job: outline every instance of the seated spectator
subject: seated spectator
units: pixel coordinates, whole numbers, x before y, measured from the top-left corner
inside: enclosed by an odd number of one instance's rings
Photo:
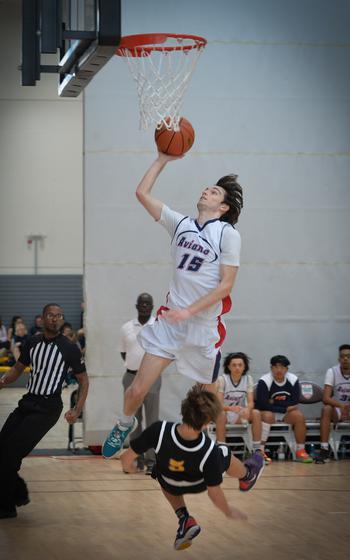
[[[2,322],[2,318],[0,316],[0,356],[6,356],[8,351],[9,349],[10,351],[10,342],[7,335],[7,330],[5,326]]]
[[[20,316],[13,316],[11,321],[10,328],[9,326],[7,337],[8,335],[8,340],[11,342],[13,338],[15,331],[16,325],[19,323],[24,323],[23,318]]]
[[[30,335],[32,336],[36,334],[40,333],[43,331],[42,322],[42,317],[40,314],[35,316],[33,325],[32,326],[30,329]]]
[[[13,356],[16,362],[18,360],[23,346],[25,342],[29,339],[29,337],[26,326],[23,322],[16,322],[15,332],[11,344],[11,349]]]
[[[320,433],[321,447],[320,456],[324,461],[328,461],[330,457],[329,446],[329,442],[330,426],[331,422],[350,421],[350,344],[344,344],[339,347],[339,363],[327,370],[325,378],[323,402],[324,402],[321,418]]]
[[[78,339],[76,331],[74,331],[72,325],[68,322],[64,322],[60,328],[60,333],[67,337],[70,341],[76,344],[80,350],[81,352],[81,347],[79,342]],[[63,385],[63,389],[69,385],[73,385],[77,383],[77,381],[71,369],[68,369],[66,380]]]
[[[248,374],[249,368],[249,358],[245,353],[239,352],[227,354],[224,363],[224,374],[218,378],[217,385],[217,395],[223,407],[223,411],[218,417],[216,424],[216,437],[218,443],[225,443],[226,431],[226,424],[243,424],[251,422],[252,426],[253,446],[253,452],[261,450],[267,463],[272,461],[266,456],[261,447],[261,432],[262,428],[261,415],[260,411],[254,408],[254,386],[252,377]]]
[[[300,388],[298,379],[296,375],[288,371],[289,362],[288,358],[282,355],[272,356],[270,361],[271,371],[260,378],[257,386],[256,401],[256,408],[261,411],[262,425],[262,443],[265,444],[268,438],[271,423],[282,421],[293,426],[295,438],[297,443],[296,461],[305,463],[309,463],[313,462],[312,458],[305,452],[305,444],[306,430],[305,419],[298,407],[300,392]]]

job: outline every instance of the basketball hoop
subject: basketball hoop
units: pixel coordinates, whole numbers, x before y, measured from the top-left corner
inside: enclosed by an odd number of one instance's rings
[[[140,122],[140,128],[147,129],[149,125],[155,124],[158,129],[163,125],[170,130],[178,130],[179,126],[180,112],[183,97],[200,55],[207,43],[206,39],[198,36],[179,34],[145,34],[127,36],[122,38],[116,54],[125,58],[133,77],[137,84],[137,91],[139,98]]]

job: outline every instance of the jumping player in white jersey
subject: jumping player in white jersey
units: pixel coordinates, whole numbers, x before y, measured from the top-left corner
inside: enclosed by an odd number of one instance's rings
[[[220,363],[220,348],[225,337],[225,328],[221,315],[231,309],[230,294],[238,271],[240,251],[240,236],[234,225],[237,221],[243,205],[242,189],[236,180],[236,175],[223,176],[216,184],[204,189],[197,204],[198,214],[196,219],[182,215],[172,210],[151,194],[154,183],[168,162],[179,158],[160,153],[143,178],[135,191],[137,198],[152,217],[166,228],[171,238],[171,252],[174,264],[173,274],[165,304],[159,311],[157,319],[154,324],[145,327],[138,340],[146,352],[134,381],[125,393],[123,413],[103,445],[103,454],[107,459],[120,451],[127,436],[136,426],[134,415],[152,385],[170,363],[175,360],[179,372],[208,387],[214,384],[218,375]]]

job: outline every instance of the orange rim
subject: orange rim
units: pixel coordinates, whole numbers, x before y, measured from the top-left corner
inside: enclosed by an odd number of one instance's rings
[[[183,34],[153,33],[155,34],[147,34],[133,35],[122,37],[119,45],[116,51],[116,55],[121,56],[141,56],[148,55],[155,51],[162,52],[183,51],[204,48],[208,41],[202,37],[193,35]],[[192,43],[184,45],[165,46],[163,45],[168,38],[181,39],[192,41]]]

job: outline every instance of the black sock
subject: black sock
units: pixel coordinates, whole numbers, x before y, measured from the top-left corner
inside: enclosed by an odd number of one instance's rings
[[[186,507],[185,506],[183,507],[178,508],[175,512],[178,518],[181,519],[184,517],[189,517],[189,513]]]

